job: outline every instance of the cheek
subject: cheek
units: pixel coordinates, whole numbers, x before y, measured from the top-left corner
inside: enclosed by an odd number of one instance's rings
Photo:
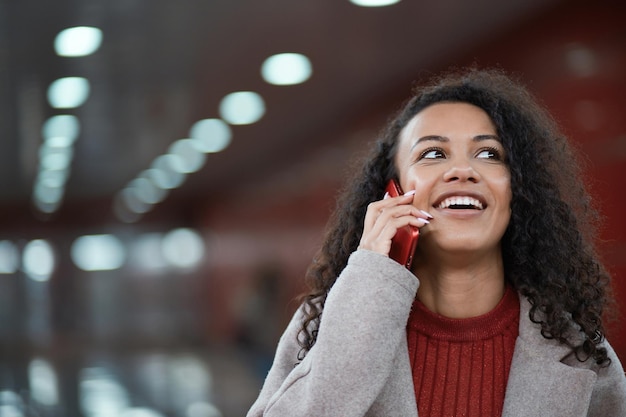
[[[445,171],[435,166],[426,167],[422,166],[414,166],[403,173],[404,179],[408,186],[414,189],[428,187],[432,186],[432,184],[441,178]]]
[[[501,205],[506,205],[510,207],[510,203],[512,199],[512,194],[510,176],[508,169],[502,168],[495,170],[481,173],[484,180],[491,191],[491,192]]]
[[[503,220],[508,225],[511,215],[511,209],[512,193],[509,179],[507,178],[496,184],[494,184],[498,193],[499,204],[500,208],[501,216]]]
[[[419,208],[426,209],[430,206],[430,199],[433,186],[436,181],[434,178],[427,176],[422,176],[411,174],[405,178],[402,184],[404,191],[415,190],[415,196],[413,201],[413,205]]]
[[[502,180],[498,186],[502,200],[506,203],[507,206],[510,210],[510,206],[512,198],[512,192],[510,183],[510,179],[508,176]]]

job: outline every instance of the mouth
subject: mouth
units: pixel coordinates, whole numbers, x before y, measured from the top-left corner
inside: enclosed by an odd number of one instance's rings
[[[475,197],[469,196],[451,196],[444,199],[434,206],[440,209],[465,210],[483,210],[487,205]]]

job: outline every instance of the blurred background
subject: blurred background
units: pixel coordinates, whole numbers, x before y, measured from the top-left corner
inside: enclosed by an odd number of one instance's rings
[[[0,0],[0,416],[171,417],[242,417],[256,397],[283,329],[296,307],[306,268],[321,241],[323,228],[352,160],[362,154],[390,116],[410,94],[414,80],[454,65],[498,66],[518,75],[555,115],[585,157],[587,182],[605,218],[598,244],[613,275],[619,315],[626,313],[626,224],[622,210],[626,203],[623,181],[626,170],[626,6],[622,0],[498,0],[382,1],[379,7],[346,0]],[[616,320],[610,323],[609,337],[623,362],[626,358],[626,328]]]

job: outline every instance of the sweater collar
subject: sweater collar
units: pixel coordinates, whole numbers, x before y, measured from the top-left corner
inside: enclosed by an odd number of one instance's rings
[[[471,341],[487,339],[510,330],[517,331],[520,313],[520,302],[516,293],[511,287],[507,286],[503,297],[493,310],[483,315],[471,318],[457,319],[448,318],[428,310],[421,302],[416,299],[409,317],[408,326],[408,331],[415,331],[441,340],[458,341]]]

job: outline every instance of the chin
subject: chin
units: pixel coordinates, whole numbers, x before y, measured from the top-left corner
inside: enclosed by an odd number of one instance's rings
[[[418,243],[418,249],[421,243],[424,251],[430,253],[437,252],[451,254],[456,253],[460,254],[479,253],[485,253],[492,252],[500,254],[500,241],[488,241],[484,240],[485,236],[468,235],[468,236],[458,235],[444,239],[437,239],[432,236],[427,236]]]

